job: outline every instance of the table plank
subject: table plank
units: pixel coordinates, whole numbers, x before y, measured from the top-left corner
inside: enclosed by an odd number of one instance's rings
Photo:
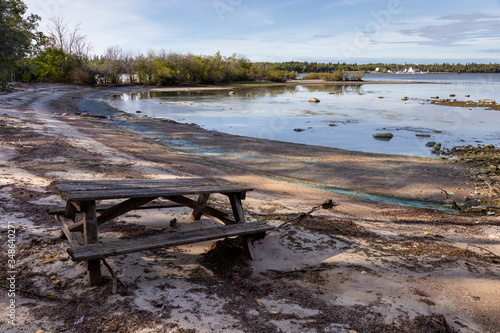
[[[177,195],[190,195],[208,193],[219,193],[223,194],[228,193],[239,193],[253,190],[250,188],[235,186],[225,186],[225,187],[210,185],[206,185],[204,186],[198,186],[180,187],[173,188],[168,186],[160,188],[133,188],[111,189],[98,190],[78,191],[70,191],[62,192],[61,195],[65,200],[74,201],[101,200],[126,198],[155,197],[165,197]]]
[[[235,184],[222,179],[206,178],[188,178],[184,179],[140,179],[106,180],[101,180],[79,181],[75,180],[63,181],[56,181],[51,184],[61,192],[70,191],[83,191],[108,189],[147,188],[162,187],[195,186],[199,186],[211,184],[212,185],[235,185]]]

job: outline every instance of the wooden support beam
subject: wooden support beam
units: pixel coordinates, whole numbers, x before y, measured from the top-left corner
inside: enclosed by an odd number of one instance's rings
[[[72,220],[63,216],[59,215],[55,215],[56,219],[59,223],[61,227],[63,234],[68,240],[72,246],[83,245],[85,244],[84,235],[80,232],[74,232],[70,231],[70,229],[74,224]]]
[[[233,212],[235,223],[240,224],[244,224],[245,220],[244,213],[241,200],[242,197],[240,193],[232,193],[228,195],[231,205]],[[253,251],[253,247],[250,238],[246,236],[239,236],[245,253],[249,259],[254,260],[255,256]]]
[[[201,204],[193,200],[183,196],[173,196],[169,197],[166,197],[166,199],[173,201],[193,209],[197,209],[197,210],[202,212],[202,214],[209,216],[222,223],[227,225],[235,223],[234,219],[226,213],[211,207],[205,204]]]
[[[96,209],[96,205],[95,201],[86,201],[81,203],[81,209],[83,214],[84,228],[84,237],[86,245],[94,244],[98,243],[98,235]],[[87,269],[87,275],[88,281],[90,286],[97,286],[101,284],[102,280],[100,265],[100,260],[98,259],[96,260],[92,260],[86,261],[85,265]]]
[[[71,219],[74,223],[75,221],[77,212],[77,208],[71,202],[67,201],[65,209],[64,214],[65,217]]]
[[[156,199],[158,197],[146,197],[144,198],[137,198],[129,199],[110,208],[98,214],[97,219],[97,224],[99,225],[113,219],[130,211],[136,209],[145,204],[151,201]]]
[[[201,217],[203,214],[203,209],[198,208],[196,207],[201,207],[205,206],[208,201],[210,194],[211,193],[204,193],[200,194],[197,201],[198,205],[195,207],[191,216],[192,221],[198,221]]]

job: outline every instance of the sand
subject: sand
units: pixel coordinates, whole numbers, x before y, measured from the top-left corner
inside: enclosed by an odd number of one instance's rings
[[[8,283],[0,293],[2,304],[1,330],[7,332],[158,332],[470,332],[500,332],[500,218],[496,216],[476,216],[450,210],[451,203],[444,190],[460,205],[477,203],[481,195],[467,165],[432,159],[370,154],[252,139],[203,130],[195,125],[185,125],[139,117],[128,117],[99,102],[114,92],[147,89],[131,87],[89,88],[57,85],[25,85],[12,93],[0,95],[0,136],[2,143],[0,154],[0,202],[2,242],[1,264],[8,269],[8,227],[15,224],[15,295],[10,298]],[[253,187],[244,203],[248,221],[264,221],[276,226],[294,218],[329,199],[335,202],[334,208],[317,210],[309,216],[298,219],[254,242],[256,261],[246,261],[236,240],[210,242],[108,258],[123,285],[113,295],[110,274],[104,269],[104,286],[89,288],[86,283],[84,266],[71,261],[66,253],[69,243],[59,237],[60,231],[54,219],[44,211],[47,206],[63,202],[49,187],[52,181],[62,179],[173,178],[198,176],[223,178]],[[190,223],[187,208],[169,211],[145,211],[131,213],[103,225],[99,232],[102,238],[134,237],[171,230],[168,221],[177,217],[179,231],[216,223],[204,217],[198,224]],[[15,326],[10,325],[7,306],[15,299]],[[222,209],[229,209],[223,198],[215,196],[210,202]],[[186,141],[185,150],[168,143],[173,139]],[[197,147],[217,153],[197,154]],[[9,276],[3,268],[3,282]]]

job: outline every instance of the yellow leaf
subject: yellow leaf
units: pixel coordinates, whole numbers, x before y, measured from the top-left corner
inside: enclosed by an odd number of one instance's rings
[[[48,258],[43,261],[44,264],[51,263],[52,262],[51,258]]]
[[[424,235],[428,235],[429,234],[426,230],[426,232],[424,232]]]
[[[260,299],[256,299],[257,304],[260,306],[262,305],[260,301],[258,300]]]
[[[50,276],[51,281],[52,280],[56,279],[56,275],[51,275],[53,276]]]
[[[53,293],[48,292],[46,295],[46,296],[51,297],[55,296],[54,295]]]
[[[54,256],[55,259],[58,259],[60,256],[60,254],[56,254],[58,255]]]
[[[184,284],[183,286],[180,287],[180,289],[184,290],[185,288]]]
[[[55,284],[59,284],[61,282],[59,279],[57,280],[54,281]]]
[[[208,183],[204,182],[201,184],[206,185],[211,185]]]
[[[37,331],[33,333],[42,333],[45,331],[41,330],[37,330]]]

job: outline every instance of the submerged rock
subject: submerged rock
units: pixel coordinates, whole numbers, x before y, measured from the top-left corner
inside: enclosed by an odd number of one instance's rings
[[[434,147],[436,144],[436,142],[430,141],[432,142],[427,142],[426,145],[428,147]]]
[[[393,138],[393,135],[394,134],[386,132],[388,133],[376,133],[372,135],[373,137],[373,138],[381,140],[387,140],[387,141]]]
[[[305,129],[297,128],[295,128],[294,131],[299,132],[305,131]]]

